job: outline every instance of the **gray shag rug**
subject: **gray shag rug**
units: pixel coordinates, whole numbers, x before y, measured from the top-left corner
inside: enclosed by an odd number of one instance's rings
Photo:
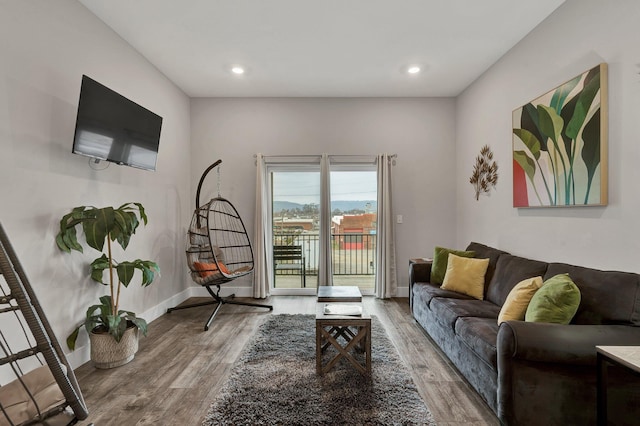
[[[330,371],[321,377],[316,375],[315,344],[315,317],[311,315],[272,315],[266,320],[248,343],[217,398],[213,403],[203,425],[430,425],[436,424],[420,396],[410,374],[377,318],[372,317],[372,374],[370,378],[361,374],[344,358]],[[324,364],[336,353],[326,350]]]

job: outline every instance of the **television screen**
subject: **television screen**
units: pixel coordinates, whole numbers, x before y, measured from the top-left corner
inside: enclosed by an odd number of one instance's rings
[[[163,118],[83,74],[73,147],[73,153],[147,170],[155,170],[162,122]]]

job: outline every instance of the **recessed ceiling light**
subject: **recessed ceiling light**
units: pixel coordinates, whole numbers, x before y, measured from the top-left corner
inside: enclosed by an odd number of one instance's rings
[[[415,75],[421,71],[421,67],[416,65],[412,65],[407,68],[407,73]]]
[[[231,68],[231,72],[237,75],[241,75],[245,73],[245,69],[243,67],[239,66],[234,66]]]

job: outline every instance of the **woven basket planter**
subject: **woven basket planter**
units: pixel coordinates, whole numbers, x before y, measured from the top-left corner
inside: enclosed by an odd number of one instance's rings
[[[109,333],[97,333],[93,332],[89,333],[90,339],[91,355],[91,359],[95,367],[101,369],[105,369],[117,367],[132,361],[138,349],[138,327],[132,326],[127,328],[119,343]]]

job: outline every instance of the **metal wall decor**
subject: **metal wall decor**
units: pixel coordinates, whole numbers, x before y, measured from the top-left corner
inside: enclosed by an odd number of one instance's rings
[[[493,159],[493,154],[488,145],[484,145],[481,149],[480,154],[476,158],[476,162],[474,166],[472,175],[470,178],[470,183],[474,186],[476,200],[479,200],[480,194],[489,194],[490,190],[496,186],[498,179],[498,165]]]

